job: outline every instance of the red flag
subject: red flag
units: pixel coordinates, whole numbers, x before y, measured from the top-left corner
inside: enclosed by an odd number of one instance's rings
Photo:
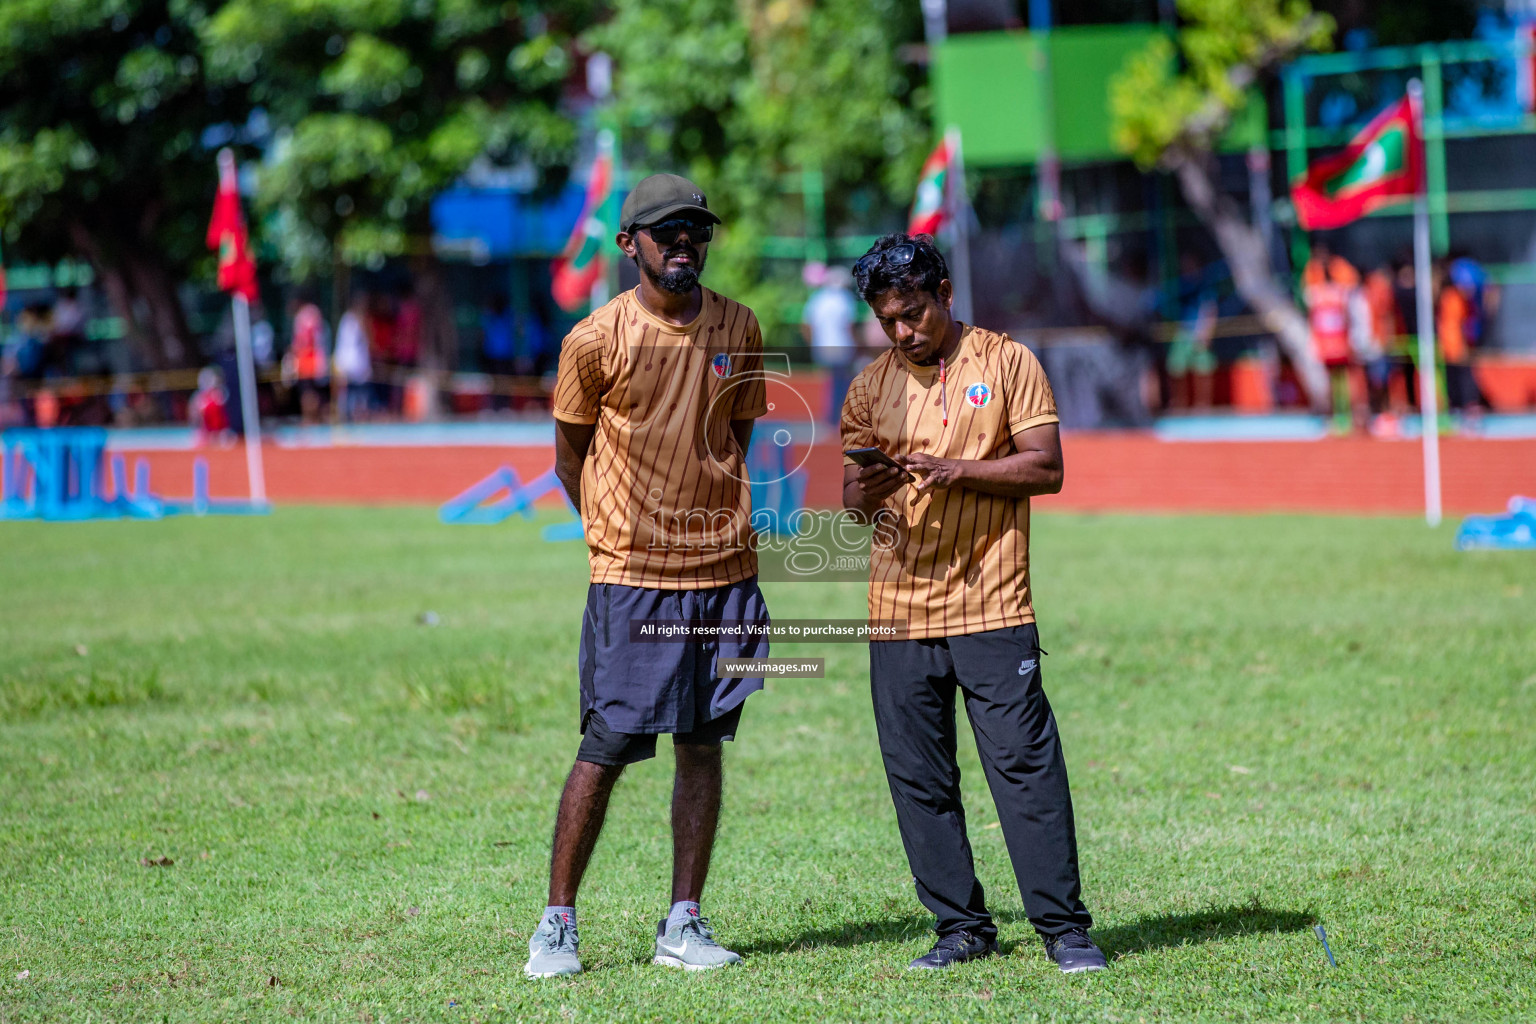
[[[227,149],[219,154],[220,182],[206,239],[207,246],[218,253],[218,288],[240,295],[250,302],[257,298],[256,267],[249,250],[249,241],[239,199],[234,158]]]
[[[953,155],[948,139],[939,144],[926,159],[920,172],[920,178],[909,220],[908,234],[936,234],[949,217],[949,209],[947,200],[950,171]]]
[[[593,289],[605,271],[604,246],[612,187],[613,159],[610,145],[600,145],[591,170],[582,211],[563,252],[552,264],[552,294],[559,306],[568,311],[578,311],[591,300]]]
[[[1411,98],[1407,97],[1383,110],[1353,138],[1343,151],[1310,166],[1305,176],[1293,184],[1292,196],[1300,225],[1307,230],[1329,229],[1343,226],[1381,206],[1416,195],[1423,187],[1424,169],[1421,116]]]

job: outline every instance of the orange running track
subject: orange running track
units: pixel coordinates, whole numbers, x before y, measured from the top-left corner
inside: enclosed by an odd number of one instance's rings
[[[1170,442],[1135,433],[1084,433],[1065,436],[1066,484],[1061,494],[1036,500],[1041,510],[1160,512],[1291,512],[1419,514],[1424,506],[1419,444],[1348,437],[1318,441]],[[284,448],[268,445],[264,448],[268,493],[275,503],[440,505],[504,464],[527,481],[553,464],[553,447],[372,447]],[[1441,444],[1445,510],[1455,514],[1502,511],[1510,495],[1536,495],[1536,440],[1444,439]],[[212,496],[238,499],[247,493],[243,450],[224,450],[128,452],[129,462],[145,457],[152,468],[152,490],[163,497],[190,497],[193,461],[199,454],[209,460]],[[816,445],[808,457],[807,505],[833,507],[840,501],[841,459],[836,445]]]

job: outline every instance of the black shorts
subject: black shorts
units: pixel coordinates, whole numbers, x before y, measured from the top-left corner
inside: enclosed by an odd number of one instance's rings
[[[737,707],[765,685],[762,677],[722,678],[715,675],[716,659],[756,659],[769,657],[769,641],[760,635],[729,635],[707,640],[674,640],[641,643],[631,629],[648,621],[697,622],[723,620],[768,624],[769,616],[755,576],[738,582],[699,590],[661,590],[614,584],[592,584],[583,617],[579,657],[582,731],[593,714],[602,714],[608,728],[620,734],[692,733]]]
[[[577,753],[577,760],[612,766],[628,765],[655,757],[658,733],[628,734],[610,731],[601,713],[593,712],[586,716],[583,739]],[[739,704],[723,715],[702,723],[693,731],[673,734],[674,745],[719,746],[722,742],[733,740],[744,705]]]

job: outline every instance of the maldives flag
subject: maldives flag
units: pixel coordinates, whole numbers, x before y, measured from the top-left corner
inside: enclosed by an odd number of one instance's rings
[[[612,193],[613,161],[611,145],[600,142],[589,179],[582,212],[562,254],[552,263],[552,294],[558,306],[573,313],[589,303],[593,289],[605,271],[604,245],[607,232],[605,210]]]
[[[233,154],[227,148],[218,155],[220,182],[206,239],[207,246],[218,253],[218,288],[240,295],[250,302],[257,298],[256,267],[249,250],[249,241],[240,203]]]
[[[1420,114],[1409,96],[1380,112],[1341,152],[1309,167],[1307,174],[1292,185],[1292,197],[1300,224],[1306,231],[1341,227],[1381,206],[1418,194],[1425,178]]]
[[[923,164],[914,202],[909,219],[908,234],[935,234],[948,219],[947,188],[953,156],[953,148],[947,139],[937,146]]]

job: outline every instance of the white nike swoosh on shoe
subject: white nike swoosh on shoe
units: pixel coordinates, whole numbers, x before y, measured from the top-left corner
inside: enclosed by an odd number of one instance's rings
[[[664,950],[669,953],[680,955],[687,951],[687,942],[677,946],[670,946],[658,940],[657,945],[658,950]]]

